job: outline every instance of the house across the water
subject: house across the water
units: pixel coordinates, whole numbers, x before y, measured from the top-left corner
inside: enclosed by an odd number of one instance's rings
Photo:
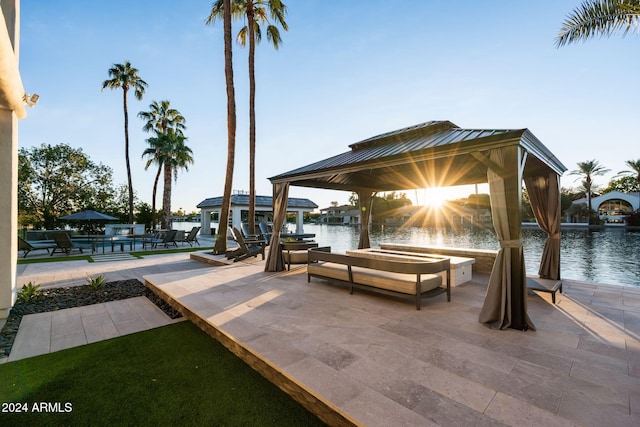
[[[222,204],[223,197],[219,196],[205,199],[196,206],[201,209],[201,234],[215,234],[215,228],[211,228],[212,215],[216,218],[215,223],[219,217]],[[235,192],[231,197],[230,218],[231,226],[241,230],[241,223],[248,223],[249,199],[249,194],[246,192]],[[288,198],[288,204],[287,211],[296,214],[296,233],[303,233],[303,219],[304,213],[310,213],[319,207],[312,201],[305,198]],[[273,200],[272,196],[266,196],[256,195],[255,210],[255,217],[256,225],[260,220],[270,224],[273,219]]]

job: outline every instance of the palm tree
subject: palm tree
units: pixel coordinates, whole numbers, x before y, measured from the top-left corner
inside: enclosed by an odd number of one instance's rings
[[[172,174],[177,182],[178,170],[183,169],[188,172],[188,165],[193,164],[194,160],[192,156],[192,150],[184,144],[187,138],[185,136],[170,129],[163,136],[168,139],[165,145],[168,149],[163,160],[164,168],[163,208],[162,228],[169,228],[171,223],[171,194],[172,186],[171,182]]]
[[[227,98],[228,153],[223,197],[219,221],[219,228],[218,233],[213,251],[214,254],[221,254],[226,252],[227,246],[227,237],[234,165],[235,153],[236,123],[235,88],[234,87],[233,76],[231,32],[231,0],[223,0],[221,6],[223,13],[224,41],[225,71]],[[211,24],[218,14],[212,10],[210,17],[206,21],[207,25]],[[216,3],[214,3],[214,10],[216,7]]]
[[[591,199],[593,186],[592,177],[597,176],[601,176],[610,171],[610,170],[599,164],[598,160],[589,160],[591,161],[579,162],[577,163],[578,169],[570,172],[570,175],[579,175],[580,177],[584,177],[582,183],[587,199],[587,203],[589,211],[592,211]]]
[[[141,79],[136,68],[132,67],[128,60],[123,64],[115,64],[108,71],[110,78],[102,83],[102,91],[106,88],[113,89],[117,89],[122,88],[123,92],[124,125],[125,139],[125,156],[127,173],[129,197],[129,223],[133,223],[134,219],[134,192],[132,183],[131,170],[129,156],[128,114],[127,101],[127,94],[130,89],[134,90],[135,97],[140,101],[148,84]]]
[[[622,31],[624,37],[630,30],[638,28],[640,13],[640,0],[586,0],[568,16],[562,26],[555,40],[556,47],[560,47],[564,45],[591,38],[596,35],[608,37],[618,31]]]
[[[157,164],[158,168],[154,181],[152,196],[152,230],[155,230],[156,226],[156,202],[157,188],[160,176],[163,169],[164,161],[164,154],[168,149],[164,146],[166,142],[165,134],[156,130],[156,136],[148,139],[147,140],[149,147],[145,149],[142,155],[143,157],[147,156],[149,157],[145,165],[145,171],[153,164]]]
[[[142,130],[148,132],[153,130],[160,133],[165,133],[170,129],[181,135],[186,128],[185,124],[186,120],[177,110],[170,107],[170,101],[164,100],[159,103],[155,100],[149,105],[150,110],[146,112],[143,111],[138,113],[138,117],[147,120]],[[161,161],[161,157],[155,156],[152,152],[153,150],[148,149],[144,151],[143,156],[150,156],[145,166],[145,170],[149,168],[151,164],[156,163],[159,167],[154,181],[152,197],[152,229],[155,229],[156,223],[156,202],[157,186],[163,165]],[[160,141],[157,137],[146,140],[152,147]]]
[[[248,228],[252,233],[255,227],[255,158],[256,152],[255,99],[255,45],[261,41],[262,29],[261,25],[266,25],[267,38],[277,50],[282,42],[278,26],[270,24],[268,15],[287,32],[288,28],[284,18],[287,12],[286,4],[279,0],[232,0],[232,15],[237,19],[246,19],[246,24],[239,31],[237,37],[238,42],[243,46],[249,45],[248,65],[249,71],[249,128],[249,150],[250,160]],[[223,12],[222,0],[217,0],[212,7],[212,11],[207,23],[211,23],[215,18],[220,16]]]
[[[162,228],[170,228],[172,176],[176,181],[179,169],[184,169],[188,171],[188,165],[193,163],[192,151],[189,147],[185,145],[186,137],[173,129],[169,129],[165,132],[160,132],[156,130],[156,136],[148,139],[149,147],[145,150],[144,154],[150,157],[147,163],[147,167],[153,163],[161,165],[164,175],[163,204],[163,212],[161,224]],[[154,195],[156,187],[154,184]]]

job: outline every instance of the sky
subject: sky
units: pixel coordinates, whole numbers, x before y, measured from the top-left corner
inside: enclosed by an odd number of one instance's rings
[[[495,129],[529,129],[572,172],[578,162],[595,159],[612,172],[593,180],[603,186],[620,171],[627,169],[624,161],[640,159],[638,124],[639,110],[636,72],[640,67],[637,33],[605,39],[597,38],[557,49],[553,41],[566,16],[582,2],[575,0],[512,1],[508,0],[428,0],[409,2],[397,0],[286,0],[289,31],[281,31],[282,43],[278,51],[265,38],[256,50],[257,195],[272,195],[268,178],[349,150],[348,145],[382,133],[433,120],[448,120],[462,128]],[[201,200],[222,195],[227,157],[226,103],[222,22],[204,25],[213,0],[108,0],[21,0],[20,72],[26,92],[39,94],[39,102],[19,124],[19,147],[64,144],[81,148],[93,161],[111,166],[115,185],[126,183],[122,90],[100,90],[113,64],[129,61],[149,85],[141,101],[129,96],[129,131],[133,186],[139,198],[150,205],[155,169],[144,170],[145,160],[141,156],[151,135],[142,131],[144,122],[136,116],[154,101],[168,100],[186,119],[186,135],[195,160],[188,171],[180,171],[173,186],[172,210],[194,211]],[[233,190],[249,190],[247,49],[234,42],[233,51],[237,114],[236,156]],[[320,208],[347,203],[351,193],[291,186],[289,196],[311,198]],[[474,191],[471,187],[447,189],[447,196],[463,198]],[[562,187],[577,187],[580,181],[565,172]],[[234,36],[241,27],[241,22],[233,22]]]

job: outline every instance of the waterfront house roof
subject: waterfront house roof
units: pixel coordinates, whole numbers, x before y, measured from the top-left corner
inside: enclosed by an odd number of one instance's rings
[[[288,208],[296,208],[313,210],[319,207],[311,200],[304,198],[288,198]],[[223,198],[221,195],[217,197],[207,198],[198,204],[196,208],[212,208],[221,207]],[[266,196],[256,195],[256,208],[265,208],[272,211],[273,205],[273,200],[272,196]],[[249,194],[233,194],[231,197],[231,206],[249,206]]]
[[[522,147],[527,153],[523,176],[537,176],[547,169],[561,175],[567,168],[527,129],[463,129],[449,121],[430,121],[378,135],[350,145],[348,151],[270,178],[272,183],[287,182],[297,186],[353,191],[364,189],[375,191],[385,191],[404,190],[437,186],[449,186],[487,182],[488,163],[484,154],[494,148],[514,145]]]

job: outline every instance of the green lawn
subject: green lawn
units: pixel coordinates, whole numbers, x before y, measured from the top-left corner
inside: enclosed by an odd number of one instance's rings
[[[16,264],[32,264],[39,263],[58,262],[84,260],[90,262],[94,262],[92,258],[91,259],[92,254],[72,255],[60,255],[52,257],[24,258],[20,255]],[[185,247],[179,248],[159,249],[143,251],[134,251],[128,252],[133,256],[139,258],[154,255],[201,251],[204,250],[213,249],[213,247],[203,246],[204,247],[199,246],[197,247]],[[99,255],[102,254],[98,252],[92,255]]]
[[[187,426],[191,425],[258,426],[303,426],[324,425],[318,419],[210,337],[189,322],[184,321],[173,325],[45,355],[0,365],[0,426],[55,425],[118,425]],[[28,413],[6,413],[9,403],[27,403]],[[59,411],[54,413],[33,413],[34,404],[39,407],[41,401]]]

